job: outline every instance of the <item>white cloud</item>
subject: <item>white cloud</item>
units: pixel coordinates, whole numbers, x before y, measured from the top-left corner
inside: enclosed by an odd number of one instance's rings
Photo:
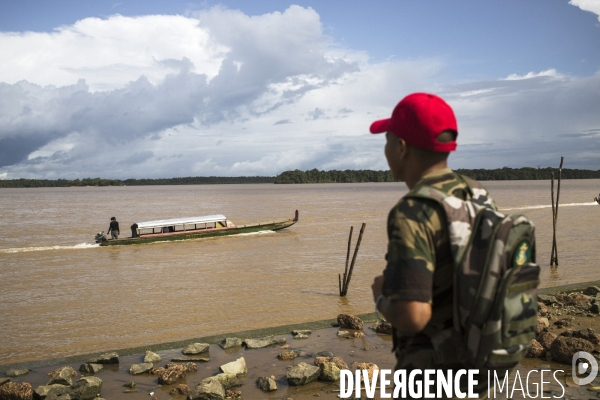
[[[112,178],[211,175],[274,175],[289,169],[387,169],[383,153],[384,137],[367,133],[371,121],[389,116],[396,103],[407,94],[417,91],[440,93],[455,109],[459,124],[459,152],[450,158],[456,167],[480,167],[546,165],[559,153],[590,169],[600,164],[600,143],[596,134],[600,126],[600,74],[584,78],[566,76],[553,69],[490,81],[475,81],[452,85],[438,82],[447,67],[442,59],[398,60],[372,63],[364,52],[341,48],[324,35],[318,14],[313,9],[292,6],[284,12],[253,16],[218,7],[198,13],[197,17],[163,16],[89,18],[47,34],[30,33],[0,34],[0,48],[8,48],[10,55],[0,62],[0,177],[70,178],[92,176]]]
[[[569,3],[571,5],[576,6],[585,11],[591,12],[597,15],[600,22],[600,0],[570,0]]]
[[[558,72],[554,69],[547,69],[549,70],[542,71],[538,73],[530,72],[525,75],[511,74],[506,78],[504,79],[507,80],[517,80],[530,79],[539,77],[543,77],[562,78],[563,76],[557,73]]]
[[[85,79],[91,91],[117,89],[143,75],[153,84],[159,83],[167,74],[177,72],[189,62],[193,73],[206,75],[208,79],[217,75],[222,61],[228,51],[227,47],[213,42],[206,28],[199,26],[197,19],[174,15],[155,15],[132,17],[114,15],[106,19],[88,18],[78,21],[73,26],[63,26],[50,33],[40,32],[8,33],[0,31],[0,46],[4,55],[0,67],[0,78],[2,82],[13,84],[22,80],[41,85],[63,86],[76,84],[80,79]]]

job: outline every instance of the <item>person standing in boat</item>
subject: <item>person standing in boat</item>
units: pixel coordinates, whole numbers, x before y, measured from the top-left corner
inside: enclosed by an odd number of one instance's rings
[[[118,239],[118,236],[120,232],[119,228],[119,224],[115,217],[111,217],[111,220],[109,228],[107,234],[110,233],[113,240],[114,239]]]

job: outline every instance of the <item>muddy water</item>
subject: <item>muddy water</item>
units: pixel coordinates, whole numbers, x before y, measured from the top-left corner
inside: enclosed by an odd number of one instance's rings
[[[340,312],[355,313],[371,312],[373,307],[369,287],[373,277],[383,271],[386,246],[385,222],[388,210],[406,191],[403,184],[374,183],[370,184],[161,186],[147,187],[0,189],[0,195],[0,306],[0,365],[180,340],[207,335],[332,318]],[[543,268],[542,287],[600,279],[598,268],[600,211],[591,201],[600,188],[600,180],[562,181],[558,227],[559,268],[550,268],[551,220],[549,183],[540,181],[486,182],[501,209],[528,215],[537,224],[538,258]],[[138,221],[222,213],[238,224],[292,217],[295,209],[300,210],[300,222],[284,231],[192,241],[100,248],[93,244],[94,233],[108,228],[110,216],[116,216],[125,235],[133,222]],[[343,272],[350,225],[355,227],[354,244],[361,222],[367,223],[347,299],[338,297],[338,273]]]

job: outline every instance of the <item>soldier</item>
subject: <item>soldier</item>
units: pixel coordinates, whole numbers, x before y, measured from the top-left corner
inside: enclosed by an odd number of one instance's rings
[[[402,198],[391,210],[388,217],[388,249],[386,257],[387,263],[383,275],[375,277],[372,287],[376,308],[393,326],[394,351],[397,361],[395,370],[404,369],[409,373],[414,369],[463,369],[460,364],[437,364],[430,336],[453,325],[453,263],[445,214],[440,204],[426,199]],[[391,118],[375,121],[370,128],[371,133],[386,133],[385,155],[394,178],[403,180],[410,190],[426,184],[464,200],[470,199],[473,194],[465,179],[448,168],[447,161],[450,152],[456,150],[457,125],[453,110],[444,100],[434,94],[414,93],[401,100],[393,111]],[[486,392],[487,388],[487,377],[480,373],[478,390]]]

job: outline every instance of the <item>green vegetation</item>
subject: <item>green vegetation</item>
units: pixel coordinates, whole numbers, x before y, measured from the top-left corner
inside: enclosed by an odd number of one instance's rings
[[[286,171],[275,177],[274,183],[280,184],[295,183],[344,183],[367,182],[395,182],[390,171],[356,170],[350,170],[340,171],[336,170],[328,171],[321,171],[313,169],[305,172],[298,170],[290,171]]]
[[[212,177],[182,177],[162,179],[130,179],[122,180],[112,179],[90,178],[71,180],[60,179],[56,180],[34,179],[26,179],[0,180],[0,188],[20,188],[41,187],[104,186],[132,186],[155,185],[187,185],[210,184],[231,184],[254,183],[273,183],[274,177]]]
[[[389,171],[355,170],[335,171],[320,171],[314,168],[313,170],[305,171],[296,170],[292,171],[286,171],[275,177],[275,183],[335,183],[370,182],[393,182],[394,180]],[[528,167],[516,169],[506,167],[499,169],[458,169],[454,171],[480,181],[499,180],[541,180],[550,179],[551,172],[555,172],[555,178],[558,179],[558,170],[553,168],[532,168]],[[573,169],[562,169],[562,179],[596,179],[600,178],[600,171]]]
[[[89,186],[123,186],[123,182],[119,180],[95,178],[88,178],[71,180],[61,179],[54,180],[38,179],[24,179],[7,180],[0,180],[0,188],[20,188],[43,187],[67,187],[76,186],[80,187]]]
[[[357,170],[332,171],[322,171],[314,169],[305,171],[296,170],[284,172],[275,177],[243,177],[183,177],[159,179],[128,179],[124,180],[95,178],[88,178],[71,180],[61,179],[54,180],[36,179],[26,179],[0,180],[0,188],[60,187],[107,186],[179,185],[232,184],[270,183],[283,184],[308,183],[349,183],[372,182],[394,182],[390,171]],[[553,168],[532,168],[528,167],[516,169],[506,167],[499,169],[457,169],[456,172],[480,181],[499,180],[541,180],[550,179],[551,172],[555,172],[555,178],[558,178],[558,170]],[[600,179],[600,171],[573,169],[562,169],[562,179]]]

